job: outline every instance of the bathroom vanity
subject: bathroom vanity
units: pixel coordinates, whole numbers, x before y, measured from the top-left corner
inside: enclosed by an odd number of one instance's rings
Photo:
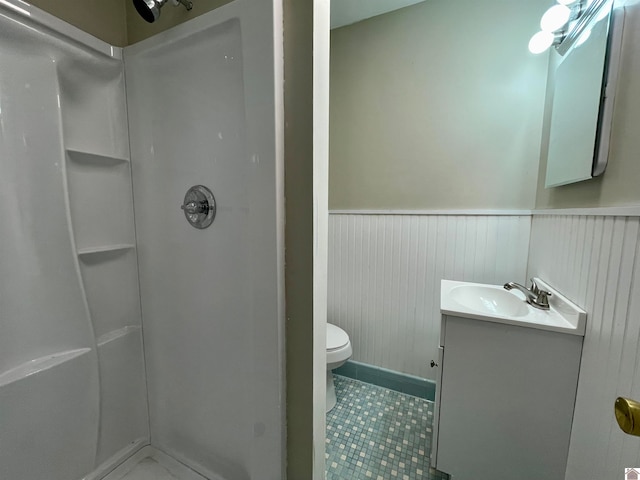
[[[442,319],[439,360],[432,365],[439,367],[432,453],[432,464],[438,469],[451,475],[453,480],[504,480],[514,478],[521,480],[562,480],[565,474],[586,317],[586,313],[543,282],[536,279],[537,283],[552,293],[549,310],[544,311],[528,305],[520,293],[505,291],[503,287],[442,280],[441,307]]]

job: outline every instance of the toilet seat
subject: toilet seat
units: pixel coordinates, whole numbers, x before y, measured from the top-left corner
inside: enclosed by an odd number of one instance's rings
[[[344,330],[337,326],[327,322],[326,327],[326,358],[327,364],[326,387],[326,412],[330,411],[336,404],[336,394],[332,370],[341,366],[352,356],[352,346],[348,335]]]
[[[345,361],[351,357],[352,353],[352,348],[348,334],[344,330],[337,326],[329,323],[327,323],[326,334],[326,347],[327,367],[329,371],[342,365]]]
[[[326,334],[326,347],[327,351],[334,351],[343,347],[349,343],[349,338],[347,333],[339,327],[333,324],[327,323]]]
[[[352,349],[349,337],[345,331],[339,327],[330,323],[326,323],[326,358],[327,364],[326,387],[326,412],[329,412],[336,404],[336,394],[332,370],[341,366],[352,356]]]

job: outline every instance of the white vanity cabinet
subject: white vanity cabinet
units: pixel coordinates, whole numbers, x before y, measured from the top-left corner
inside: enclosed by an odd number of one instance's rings
[[[459,315],[443,314],[440,343],[439,380],[437,387],[432,462],[436,468],[451,475],[453,480],[564,480],[583,341],[583,335],[555,331],[482,318],[472,314],[466,317],[463,310]]]

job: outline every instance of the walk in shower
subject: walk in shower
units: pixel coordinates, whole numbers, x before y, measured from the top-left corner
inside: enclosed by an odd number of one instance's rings
[[[89,480],[102,478],[137,451],[138,459],[160,455],[209,479],[281,479],[284,475],[284,423],[283,354],[284,332],[282,170],[277,145],[278,105],[274,8],[270,1],[239,0],[123,50],[110,46],[19,0],[0,1],[0,405],[0,478],[14,480]],[[190,186],[206,185],[216,198],[215,220],[207,229],[192,228],[181,208]]]

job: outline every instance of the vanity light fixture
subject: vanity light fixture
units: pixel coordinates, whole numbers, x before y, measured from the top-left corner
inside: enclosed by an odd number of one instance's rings
[[[536,54],[542,53],[548,49],[553,44],[555,40],[555,36],[553,33],[546,31],[539,31],[531,37],[528,47],[530,52]]]
[[[541,31],[554,32],[563,28],[569,21],[571,17],[572,11],[567,5],[557,4],[548,9],[543,15],[540,22]]]
[[[560,54],[564,55],[575,42],[583,43],[588,37],[588,31],[593,24],[606,16],[610,9],[612,0],[556,0],[556,4],[549,8],[543,15],[540,22],[541,30],[532,37],[529,42],[529,52],[536,54],[541,54],[553,45]]]

